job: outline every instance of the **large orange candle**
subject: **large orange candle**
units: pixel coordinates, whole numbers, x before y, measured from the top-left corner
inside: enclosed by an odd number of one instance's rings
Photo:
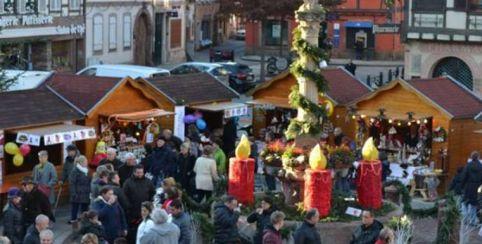
[[[310,168],[305,171],[304,194],[304,209],[307,210],[314,208],[318,209],[321,217],[324,217],[329,215],[331,207],[331,199],[332,185],[331,172],[328,170],[326,170],[327,161],[319,145],[318,145],[311,151],[309,161],[311,170]]]
[[[378,151],[374,145],[373,138],[369,138],[365,143],[362,149],[363,160],[361,161],[357,171],[357,188],[358,200],[361,206],[365,208],[377,209],[381,208],[382,204],[382,182],[381,175],[382,167],[381,163],[378,158]]]
[[[236,198],[239,202],[244,204],[249,205],[254,203],[254,177],[255,159],[249,158],[250,152],[250,143],[244,134],[236,150],[236,157],[229,160],[229,171],[228,194]]]

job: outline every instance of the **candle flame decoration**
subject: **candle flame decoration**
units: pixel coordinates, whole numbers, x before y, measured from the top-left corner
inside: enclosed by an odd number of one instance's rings
[[[379,157],[378,156],[379,153],[374,143],[373,137],[370,137],[365,143],[362,149],[362,155],[364,160],[372,161],[377,160],[378,160]]]
[[[327,160],[319,144],[317,144],[311,151],[309,157],[309,162],[311,169],[316,170],[322,170],[326,169],[327,164]]]
[[[251,148],[250,143],[248,139],[245,135],[243,135],[235,151],[236,158],[241,159],[247,159],[251,153]]]

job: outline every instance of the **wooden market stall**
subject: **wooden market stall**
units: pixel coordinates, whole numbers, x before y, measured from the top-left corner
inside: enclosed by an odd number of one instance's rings
[[[355,124],[350,118],[351,116],[346,105],[356,99],[368,93],[372,90],[342,67],[330,67],[322,70],[323,75],[328,84],[328,90],[325,96],[334,106],[334,111],[330,119],[332,125],[327,128],[329,133],[336,127],[340,127],[345,135],[353,139],[355,135]],[[278,122],[281,119],[279,115],[281,111],[288,111],[292,110],[289,104],[289,95],[291,91],[291,87],[297,82],[294,76],[288,72],[284,72],[270,80],[260,85],[250,92],[254,99],[249,103],[254,104],[253,121],[253,130],[255,135],[259,135],[260,130],[268,126],[271,122],[273,117],[277,117]],[[295,112],[291,112],[291,116],[295,116]],[[324,102],[320,97],[320,103]]]
[[[473,132],[482,129],[482,124],[475,121],[474,117],[482,111],[482,100],[451,77],[441,77],[431,79],[395,80],[373,92],[358,99],[349,105],[355,107],[358,118],[364,120],[367,125],[367,136],[374,136],[379,143],[379,149],[398,154],[393,159],[402,163],[412,163],[428,165],[433,161],[435,168],[440,169],[447,176],[445,184],[455,175],[457,168],[465,165],[471,152],[475,150],[482,150],[482,135]]]
[[[144,136],[150,125],[155,122],[162,128],[173,128],[174,115],[173,117],[174,106],[169,100],[148,83],[141,83],[128,77],[122,79],[101,77],[84,76],[65,74],[54,74],[46,83],[46,88],[51,90],[67,101],[84,115],[84,120],[78,123],[87,126],[94,127],[101,135],[107,131],[111,131],[116,142],[108,142],[113,146],[118,148],[121,153],[129,151],[134,153],[142,157],[143,151]],[[96,141],[91,140],[80,146],[81,150],[89,160],[93,158],[96,146]]]
[[[51,91],[44,89],[33,89],[29,90],[25,90],[0,93],[0,172],[0,194],[5,194],[9,187],[14,186],[19,186],[21,180],[24,176],[31,175],[33,167],[38,163],[37,153],[41,150],[46,150],[49,154],[49,161],[53,163],[57,168],[57,172],[61,171],[66,146],[74,142],[95,138],[95,130],[91,127],[75,125],[73,124],[83,119],[83,115]],[[14,155],[4,152],[4,146],[8,143],[14,143],[19,146],[24,144],[30,148],[30,152],[22,156],[22,163],[14,165],[13,160]]]

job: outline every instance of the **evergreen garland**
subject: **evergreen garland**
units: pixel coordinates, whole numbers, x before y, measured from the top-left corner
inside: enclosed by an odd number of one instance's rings
[[[300,58],[293,62],[290,68],[291,75],[294,75],[297,80],[306,79],[314,82],[321,97],[326,92],[327,88],[326,83],[319,68],[315,71],[308,69],[302,63],[302,58],[308,59],[317,65],[323,60],[327,60],[328,56],[324,49],[318,47],[310,44],[301,38],[301,31],[298,26],[293,32],[293,50],[299,54]],[[300,89],[298,84],[293,86],[289,98],[290,105],[294,108],[301,108],[314,116],[312,117],[316,118],[311,121],[300,121],[296,119],[292,119],[285,134],[288,139],[293,139],[297,136],[305,134],[314,135],[321,133],[321,127],[319,119],[326,117],[326,110],[316,102],[317,103],[311,101],[306,97],[300,94]]]
[[[426,209],[412,209],[411,204],[412,199],[409,192],[408,188],[401,182],[398,180],[391,180],[393,181],[388,181],[383,185],[385,186],[383,187],[392,185],[396,187],[398,190],[402,198],[401,200],[403,205],[403,212],[408,215],[415,217],[423,217],[436,216],[436,215],[438,211],[438,203],[436,203],[434,207]]]

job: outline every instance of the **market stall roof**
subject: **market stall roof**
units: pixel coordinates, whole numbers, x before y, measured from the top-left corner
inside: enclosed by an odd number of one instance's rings
[[[322,74],[328,85],[328,90],[325,95],[327,97],[336,105],[344,105],[370,92],[372,89],[352,75],[352,74],[342,67],[329,67],[322,70]],[[259,85],[248,93],[254,96],[256,101],[258,99],[255,94],[261,90],[268,89],[276,83],[287,79],[294,84],[296,83],[295,77],[290,74],[289,71],[285,71],[272,79]],[[287,108],[289,97],[278,98],[276,102],[272,97],[263,97],[267,103],[271,101],[279,103]],[[276,106],[276,104],[271,104]]]
[[[35,89],[31,90],[26,90],[6,92],[0,92],[0,129],[9,129],[40,125],[50,124],[60,122],[82,119],[83,115],[60,98],[50,91],[42,89]]]
[[[349,104],[355,106],[360,102],[369,100],[375,97],[379,94],[383,92],[391,89],[400,84],[405,89],[412,92],[423,100],[437,109],[450,118],[474,118],[482,109],[482,100],[455,80],[447,75],[443,77],[426,79],[417,79],[406,81],[402,79],[398,79],[388,83],[375,91],[360,98]],[[362,111],[367,115],[374,113],[379,114],[378,108],[373,108],[373,110],[367,111]],[[407,114],[393,114],[394,118],[400,117],[403,118],[407,118]],[[418,116],[421,118],[426,117],[430,117],[430,115],[418,114],[415,113],[414,118]],[[386,108],[385,114],[395,113]]]
[[[28,129],[24,129],[14,130],[17,134],[17,143],[25,143],[36,146],[40,146],[40,138],[44,137],[44,145],[48,145],[59,144],[59,143],[76,141],[91,139],[95,139],[96,137],[95,129],[91,127],[77,125],[71,124],[58,124],[56,125],[44,126],[33,128]]]
[[[161,109],[150,109],[152,110],[141,111],[129,113],[115,114],[109,115],[109,121],[111,118],[121,122],[138,122],[157,117],[165,116],[174,114],[173,112],[169,112]]]
[[[92,110],[110,93],[118,86],[121,84],[123,79],[118,78],[104,77],[86,76],[70,74],[55,73],[46,81],[45,86],[65,99],[84,113],[87,114]]]
[[[157,88],[159,92],[160,92],[167,96],[172,102],[189,105],[229,100],[239,98],[239,94],[209,74],[205,73],[196,73],[198,74],[174,75],[149,79],[147,81]]]
[[[229,117],[242,116],[247,114],[247,109],[248,111],[246,104],[242,103],[230,102],[221,102],[219,103],[213,103],[197,105],[191,106],[191,108],[207,111],[214,111],[212,112],[224,111],[224,117],[229,118]]]

